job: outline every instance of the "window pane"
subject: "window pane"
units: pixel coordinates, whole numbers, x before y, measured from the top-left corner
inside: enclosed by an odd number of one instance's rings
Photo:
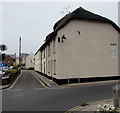
[[[56,75],[56,60],[54,60],[54,75]]]
[[[116,51],[112,51],[112,56],[116,57],[114,56],[116,56]]]
[[[117,57],[117,44],[111,44],[111,53],[112,57]]]
[[[116,45],[112,45],[112,50],[116,50]]]

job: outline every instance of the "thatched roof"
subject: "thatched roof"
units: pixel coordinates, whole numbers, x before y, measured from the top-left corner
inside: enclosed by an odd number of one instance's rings
[[[112,21],[104,17],[98,15],[90,12],[86,10],[81,7],[79,8],[78,8],[74,11],[72,13],[68,14],[57,22],[55,24],[53,28],[55,32],[56,32],[65,26],[70,20],[77,19],[85,20],[96,21],[100,21],[109,23],[117,30],[118,30],[119,33],[120,31],[120,30],[118,26]]]
[[[120,28],[112,21],[106,18],[90,12],[86,10],[81,7],[79,8],[78,8],[74,11],[73,12],[68,14],[58,21],[56,22],[53,28],[53,32],[52,32],[48,35],[46,37],[45,42],[36,53],[40,50],[42,50],[47,44],[48,43],[55,37],[53,36],[56,36],[58,30],[62,29],[68,22],[74,19],[86,20],[93,21],[98,21],[110,23],[120,34]]]

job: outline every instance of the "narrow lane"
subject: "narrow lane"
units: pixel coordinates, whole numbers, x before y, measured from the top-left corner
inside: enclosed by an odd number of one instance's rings
[[[16,89],[19,90],[19,89],[23,90],[32,89],[39,88],[43,88],[43,87],[40,83],[32,74],[29,70],[22,70],[22,75],[21,76],[13,87],[12,89]]]

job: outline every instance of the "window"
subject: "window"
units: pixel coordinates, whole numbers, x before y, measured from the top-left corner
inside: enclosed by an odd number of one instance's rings
[[[58,37],[58,42],[60,42],[60,37]]]
[[[44,50],[44,59],[45,57],[45,48]]]
[[[53,65],[52,61],[51,59],[51,73],[50,71],[51,75],[52,76],[53,71],[52,73],[53,68],[52,70],[52,63]]]
[[[50,75],[50,61],[48,61],[48,72]]]
[[[117,57],[117,44],[111,44],[111,53],[112,57]]]
[[[54,75],[56,75],[56,60],[54,60]]]
[[[45,72],[45,61],[44,63],[44,74]]]
[[[56,52],[55,47],[56,46],[55,43],[55,38],[53,41],[53,54]]]
[[[50,44],[48,44],[48,56],[50,56]]]
[[[42,52],[42,58],[45,58],[45,48]]]

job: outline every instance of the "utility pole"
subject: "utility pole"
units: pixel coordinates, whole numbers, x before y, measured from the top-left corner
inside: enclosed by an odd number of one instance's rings
[[[16,64],[16,52],[15,54],[15,66]]]
[[[19,39],[19,64],[21,67],[21,36]]]

